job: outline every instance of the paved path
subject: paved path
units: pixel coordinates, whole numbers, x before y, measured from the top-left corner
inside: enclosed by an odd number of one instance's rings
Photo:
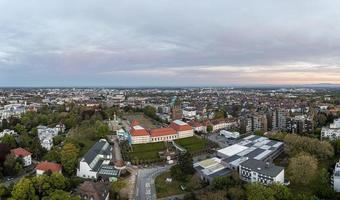
[[[136,183],[135,196],[135,200],[156,200],[156,190],[154,181],[155,181],[156,176],[170,169],[170,165],[162,167],[162,166],[153,167],[151,168],[139,169],[138,172]]]

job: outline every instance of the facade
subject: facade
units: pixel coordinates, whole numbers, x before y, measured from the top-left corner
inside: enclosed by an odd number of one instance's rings
[[[267,117],[265,114],[257,114],[248,118],[247,121],[246,132],[249,133],[254,133],[256,131],[261,131],[266,132],[268,130],[268,126]]]
[[[221,130],[219,134],[225,136],[223,137],[229,138],[236,139],[240,137],[240,133],[238,132],[232,132],[224,130]]]
[[[62,173],[62,166],[60,164],[44,161],[42,162],[40,162],[36,167],[36,174],[37,176],[40,175],[44,174],[45,172],[50,171],[53,173]]]
[[[239,175],[242,180],[253,183],[255,182],[260,183],[265,185],[269,185],[275,183],[285,184],[284,183],[284,168],[282,167],[276,166],[273,164],[268,162],[264,162],[259,160],[253,159],[248,159],[240,164],[239,169]]]
[[[287,112],[283,109],[276,109],[278,110],[274,110],[272,118],[272,130],[278,130],[285,131],[286,129]]]
[[[39,126],[37,127],[38,135],[40,142],[43,148],[47,149],[48,151],[51,150],[51,149],[53,145],[53,137],[57,136],[60,133],[65,131],[65,126],[63,125],[59,125],[59,124],[54,128],[50,128],[46,126]]]
[[[335,140],[340,138],[340,117],[339,119],[335,119],[333,123],[328,127],[323,127],[321,131],[321,139],[326,138],[331,140]]]
[[[76,190],[76,194],[79,195],[82,200],[109,200],[109,186],[105,183],[101,182],[85,181],[85,182],[78,186]]]
[[[299,115],[291,118],[287,118],[287,125],[286,130],[289,132],[299,134],[305,133],[309,133],[313,132],[313,121],[312,119],[307,117],[304,115]]]
[[[1,110],[0,115],[1,113],[0,119],[7,119],[11,117],[16,117],[20,118],[22,114],[24,114],[26,110],[26,105],[22,104],[8,104],[10,105],[5,105],[3,110]]]
[[[334,170],[332,179],[333,185],[333,187],[336,192],[340,192],[340,161],[336,163]]]
[[[95,144],[90,149],[79,162],[79,166],[77,170],[77,176],[83,178],[96,180],[99,178],[105,179],[109,179],[117,177],[119,175],[119,171],[111,164],[113,149],[109,143],[104,139],[101,139]]]
[[[191,137],[194,135],[192,127],[186,123],[180,120],[176,120],[172,122],[171,121],[170,127],[153,129],[148,131],[141,126],[137,124],[140,124],[138,123],[131,123],[132,126],[129,131],[130,137],[130,143],[133,144],[139,144],[157,142],[166,141],[170,141],[182,138]]]
[[[18,134],[13,130],[7,129],[6,129],[1,132],[0,133],[0,138],[6,135],[7,133],[7,135],[11,135],[14,136]]]
[[[190,120],[195,119],[197,112],[196,114],[196,109],[193,107],[187,107],[183,109],[182,110],[183,118]]]
[[[31,157],[32,153],[31,153],[26,150],[22,148],[15,148],[17,149],[12,149],[11,152],[16,158],[22,158],[23,162],[23,164],[26,168],[26,166],[30,166],[32,163],[32,159]]]

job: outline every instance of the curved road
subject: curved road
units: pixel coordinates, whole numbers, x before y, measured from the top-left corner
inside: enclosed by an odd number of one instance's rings
[[[170,169],[171,165],[166,165],[168,166],[160,166],[149,168],[140,169],[139,168],[136,182],[135,195],[135,199],[138,200],[156,200],[156,190],[154,181],[156,176]]]

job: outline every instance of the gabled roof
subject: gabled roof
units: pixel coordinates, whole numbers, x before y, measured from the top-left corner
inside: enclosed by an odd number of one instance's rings
[[[84,155],[84,160],[89,164],[91,163],[98,154],[102,154],[106,155],[111,153],[110,150],[110,146],[108,142],[104,139],[101,139],[93,145],[89,151]]]
[[[152,129],[150,132],[151,137],[156,137],[161,136],[172,135],[176,134],[176,130],[172,128],[160,128],[156,129]]]
[[[53,172],[60,172],[62,168],[63,167],[59,164],[45,161],[41,162],[36,166],[37,171],[38,170],[47,171],[49,170]]]
[[[13,149],[12,148],[11,153],[18,157],[25,157],[33,154],[31,153],[26,150],[22,148],[15,148],[17,149]]]
[[[105,200],[109,192],[108,185],[102,182],[98,182],[86,181],[77,187],[77,193],[81,196],[83,200],[85,196],[89,199],[92,197],[95,200]]]

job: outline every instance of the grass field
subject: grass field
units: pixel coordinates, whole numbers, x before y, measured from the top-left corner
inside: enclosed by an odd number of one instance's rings
[[[199,151],[204,149],[205,148],[208,141],[200,138],[196,136],[194,136],[192,137],[180,139],[175,140],[176,143],[181,146],[187,150],[191,153],[194,153],[199,152]]]
[[[129,155],[132,160],[138,159],[139,160],[144,160],[157,159],[159,158],[158,153],[160,151],[164,151],[166,148],[164,142],[156,142],[158,143],[142,144],[138,144],[132,145],[133,152],[129,152]]]
[[[171,183],[166,182],[166,178],[172,177],[170,176],[170,172],[166,172],[156,177],[155,182],[157,197],[158,198],[181,194],[186,193],[180,187],[181,183],[173,179]]]

